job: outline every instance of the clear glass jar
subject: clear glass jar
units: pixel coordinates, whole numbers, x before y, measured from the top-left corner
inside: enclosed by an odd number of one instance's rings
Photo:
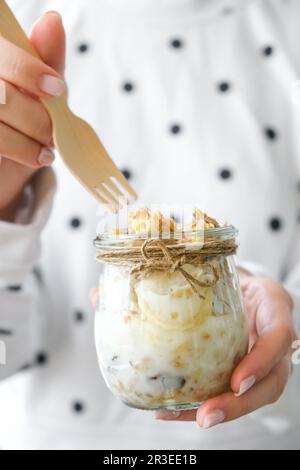
[[[204,282],[212,277],[211,265],[218,273],[218,281],[210,287],[201,287],[199,294],[195,292],[184,276],[179,272],[153,272],[138,280],[130,271],[129,267],[106,263],[101,270],[98,302],[95,323],[95,334],[97,353],[102,373],[110,390],[126,404],[135,408],[151,410],[157,409],[180,410],[197,408],[202,401],[230,390],[230,380],[233,371],[248,351],[248,327],[233,256],[218,255],[206,260],[207,265],[183,265],[184,269],[195,278]],[[95,246],[102,250],[111,249],[124,250],[129,245],[142,243],[144,239],[140,236],[106,236],[95,240]],[[206,230],[218,240],[235,239],[236,231],[233,226]]]

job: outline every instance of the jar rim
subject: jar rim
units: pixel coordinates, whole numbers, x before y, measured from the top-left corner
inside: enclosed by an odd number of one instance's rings
[[[211,228],[202,230],[176,231],[170,235],[170,233],[164,233],[151,237],[153,238],[169,240],[182,240],[186,243],[189,243],[189,238],[193,239],[206,240],[212,238],[219,240],[235,240],[239,230],[232,225],[227,225],[221,227]],[[106,233],[98,236],[94,239],[93,243],[96,248],[104,249],[113,246],[117,248],[124,246],[124,242],[143,242],[150,238],[144,234],[131,234],[127,233],[123,234],[114,234]],[[191,245],[194,241],[190,241]]]

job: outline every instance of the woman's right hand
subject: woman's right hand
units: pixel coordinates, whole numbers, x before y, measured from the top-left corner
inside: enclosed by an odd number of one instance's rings
[[[42,167],[51,165],[54,160],[52,136],[52,127],[50,117],[38,98],[45,96],[58,96],[66,94],[66,86],[62,76],[64,70],[65,54],[65,35],[60,15],[54,12],[49,12],[37,21],[33,28],[30,39],[32,44],[39,54],[42,60],[35,58],[0,36],[0,99],[2,96],[2,104],[0,103],[0,220],[13,221],[24,188],[33,174]]]

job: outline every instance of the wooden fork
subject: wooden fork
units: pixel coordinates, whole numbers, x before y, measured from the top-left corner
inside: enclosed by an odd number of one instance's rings
[[[136,199],[137,195],[123,175],[109,156],[99,138],[89,124],[75,115],[69,108],[66,99],[62,97],[42,97],[41,101],[49,113],[53,126],[53,140],[65,164],[82,185],[102,204],[106,205],[108,210],[116,212],[123,206]],[[14,15],[4,0],[0,0],[0,34],[8,40],[34,56],[40,58],[22,29]]]

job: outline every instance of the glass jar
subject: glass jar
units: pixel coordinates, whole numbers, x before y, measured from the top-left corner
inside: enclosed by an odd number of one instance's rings
[[[201,284],[196,291],[181,270],[153,271],[140,278],[133,274],[130,266],[106,262],[101,271],[95,323],[95,334],[97,353],[102,373],[110,390],[126,404],[135,408],[151,410],[159,409],[180,410],[197,408],[202,401],[230,390],[230,380],[233,371],[248,351],[248,327],[233,255],[215,254],[198,265],[186,264],[182,266],[186,273]],[[102,253],[113,249],[121,254],[130,246],[139,246],[146,240],[137,235],[107,236],[95,239],[95,245]],[[212,237],[218,241],[234,240],[237,232],[233,226],[205,230],[205,239]],[[193,244],[194,233],[186,244]],[[217,273],[217,279],[212,280],[212,273]]]

